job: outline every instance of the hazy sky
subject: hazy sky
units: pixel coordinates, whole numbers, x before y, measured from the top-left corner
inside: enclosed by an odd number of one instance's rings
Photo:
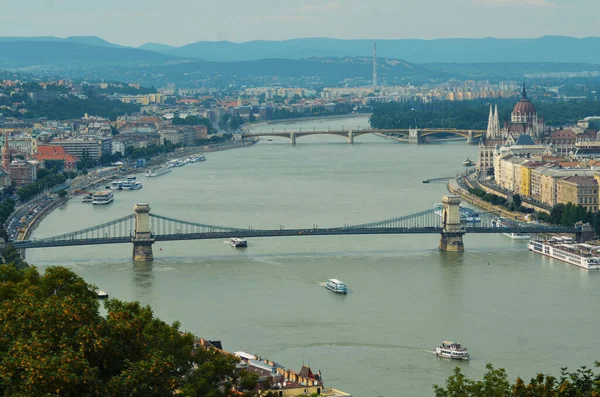
[[[260,39],[275,40],[303,37],[366,38],[417,38],[464,37],[539,37],[545,35],[565,35],[579,37],[600,36],[600,0],[210,0],[0,0],[0,36],[36,36],[43,35],[64,37],[72,35],[96,35],[115,43],[134,46],[149,42],[179,45],[202,40],[227,40],[236,42]]]

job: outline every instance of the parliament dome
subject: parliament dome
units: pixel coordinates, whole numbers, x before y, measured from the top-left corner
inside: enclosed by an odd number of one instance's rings
[[[522,96],[520,100],[516,104],[513,109],[511,117],[511,122],[527,122],[537,118],[537,113],[535,107],[531,101],[526,97],[527,93],[525,87],[523,87]]]

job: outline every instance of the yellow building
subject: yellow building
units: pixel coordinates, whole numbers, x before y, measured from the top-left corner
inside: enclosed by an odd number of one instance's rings
[[[557,180],[557,191],[558,203],[565,204],[570,203],[583,206],[589,211],[596,212],[598,209],[598,182],[594,176],[572,176],[563,178]]]

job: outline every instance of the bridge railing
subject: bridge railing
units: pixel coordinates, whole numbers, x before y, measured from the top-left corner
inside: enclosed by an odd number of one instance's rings
[[[87,240],[95,238],[116,238],[132,236],[135,228],[135,215],[132,214],[127,216],[108,222],[99,225],[76,231],[55,236],[40,239],[39,241],[48,241],[81,240]]]
[[[204,233],[239,232],[246,229],[218,226],[187,221],[180,220],[150,213],[150,228],[153,236],[168,235],[195,234]]]
[[[436,209],[430,209],[421,212],[405,216],[374,222],[356,225],[347,226],[344,228],[358,228],[362,229],[375,228],[421,228],[425,227],[438,228],[442,226],[442,221],[440,216],[435,213]]]

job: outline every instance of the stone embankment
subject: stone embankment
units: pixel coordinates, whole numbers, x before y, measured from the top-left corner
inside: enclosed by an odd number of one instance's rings
[[[28,239],[31,234],[37,227],[42,220],[55,209],[68,201],[70,197],[66,196],[54,201],[40,211],[26,226],[21,229],[16,237],[16,240],[19,241]]]
[[[459,185],[455,179],[452,179],[447,186],[450,192],[461,197],[461,199],[478,207],[483,209],[487,212],[493,213],[506,218],[522,221],[527,221],[526,214],[509,210],[501,206],[493,205],[470,193]]]

